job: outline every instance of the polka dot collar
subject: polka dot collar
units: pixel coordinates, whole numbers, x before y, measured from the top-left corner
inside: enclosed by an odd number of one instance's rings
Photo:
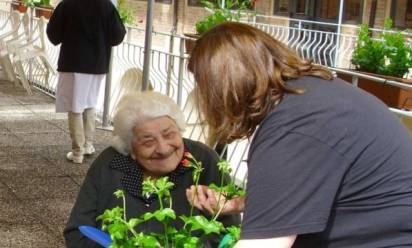
[[[143,168],[137,161],[133,160],[130,156],[126,156],[119,153],[116,153],[110,165],[110,168],[118,170],[122,172],[121,182],[123,189],[133,196],[141,200],[146,204],[150,204],[158,198],[153,195],[147,197],[142,195],[143,172]],[[183,157],[176,169],[167,175],[170,181],[174,183],[174,187],[172,190],[176,188],[180,181],[182,177],[181,176],[187,172],[192,170],[192,168],[187,166],[187,159],[185,155],[183,155]],[[186,154],[187,151],[186,148],[184,154]]]

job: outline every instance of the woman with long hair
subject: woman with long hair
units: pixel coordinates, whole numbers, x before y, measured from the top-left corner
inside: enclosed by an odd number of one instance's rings
[[[249,150],[246,200],[241,198],[234,199],[225,211],[234,212],[244,211],[241,238],[236,247],[389,247],[412,246],[412,140],[406,130],[384,104],[374,97],[339,79],[334,78],[328,69],[304,60],[279,41],[262,31],[246,24],[228,22],[215,27],[201,37],[192,51],[188,66],[196,81],[197,99],[202,116],[221,142],[229,143],[237,139],[248,138],[252,141]],[[188,199],[193,199],[193,194],[198,193],[197,201],[191,203],[199,208],[213,213],[217,207],[216,193],[202,186],[200,190],[187,190]]]

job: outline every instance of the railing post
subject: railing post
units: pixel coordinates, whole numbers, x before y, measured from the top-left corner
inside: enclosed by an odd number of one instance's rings
[[[336,35],[337,42],[336,43],[336,48],[334,60],[333,66],[336,68],[338,65],[338,61],[340,50],[340,42],[341,30],[343,14],[344,0],[340,0],[339,14],[338,27]]]
[[[150,68],[151,52],[152,39],[153,23],[153,14],[154,0],[148,0],[147,2],[147,6],[146,27],[145,38],[144,57],[143,74],[143,78],[142,91],[147,90],[149,85]]]
[[[179,65],[178,80],[177,99],[177,103],[181,108],[182,106],[182,100],[183,82],[183,78],[184,60],[184,42],[180,42],[180,48]]]
[[[127,31],[126,34],[126,41],[129,43],[131,43],[132,37],[132,28],[130,26],[126,26]]]
[[[358,78],[359,80],[358,76],[354,75],[352,77],[352,84],[357,87],[358,87]]]
[[[110,57],[109,70],[107,74],[106,75],[105,85],[104,100],[103,107],[102,126],[104,128],[108,128],[110,125],[110,114],[109,109],[110,111],[111,91],[112,75],[113,59],[113,55],[114,49],[112,49],[112,52]]]
[[[28,40],[31,40],[32,38],[34,26],[34,15],[35,9],[34,7],[30,7],[29,9],[28,7],[29,13],[29,29]],[[28,79],[29,77],[29,82],[33,82],[34,81],[33,76],[33,59],[29,59],[28,64],[29,68],[29,72]]]
[[[173,32],[171,36],[170,35],[169,50],[169,57],[167,67],[166,91],[166,95],[169,96],[170,96],[171,86],[171,79],[172,71],[174,68],[174,56],[171,54],[173,54],[174,42],[174,37]],[[181,39],[180,37],[180,43],[184,42],[183,41],[182,37]]]

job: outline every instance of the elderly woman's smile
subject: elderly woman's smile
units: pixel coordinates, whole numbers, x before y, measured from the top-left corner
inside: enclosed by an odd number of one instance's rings
[[[157,177],[166,175],[176,169],[180,162],[183,156],[184,148],[182,137],[179,129],[176,123],[170,118],[166,116],[148,120],[135,126],[133,133],[131,157],[141,164],[144,169],[145,176]]]

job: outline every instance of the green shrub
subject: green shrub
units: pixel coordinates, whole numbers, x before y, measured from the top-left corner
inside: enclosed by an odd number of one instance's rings
[[[385,29],[378,39],[375,39],[370,36],[370,31],[367,25],[362,25],[358,36],[358,40],[351,61],[353,65],[355,65],[357,70],[391,76],[402,77],[408,72],[408,68],[412,68],[412,44],[405,39],[404,33],[397,31],[391,30],[392,25],[392,21],[389,19],[385,21]]]
[[[30,7],[51,7],[50,0],[24,0],[22,1],[25,6]]]
[[[119,0],[118,3],[117,8],[119,15],[121,19],[124,24],[132,25],[134,24],[134,20],[133,15],[130,9],[128,9],[125,5],[125,4],[124,0]]]
[[[224,22],[229,21],[240,21],[242,11],[248,10],[252,3],[248,0],[238,1],[240,0],[225,0],[225,7],[222,7],[219,1],[215,2],[211,2],[206,0],[203,0],[202,3],[208,9],[213,11],[213,13],[205,17],[199,21],[195,25],[197,34],[201,35],[211,28]]]

